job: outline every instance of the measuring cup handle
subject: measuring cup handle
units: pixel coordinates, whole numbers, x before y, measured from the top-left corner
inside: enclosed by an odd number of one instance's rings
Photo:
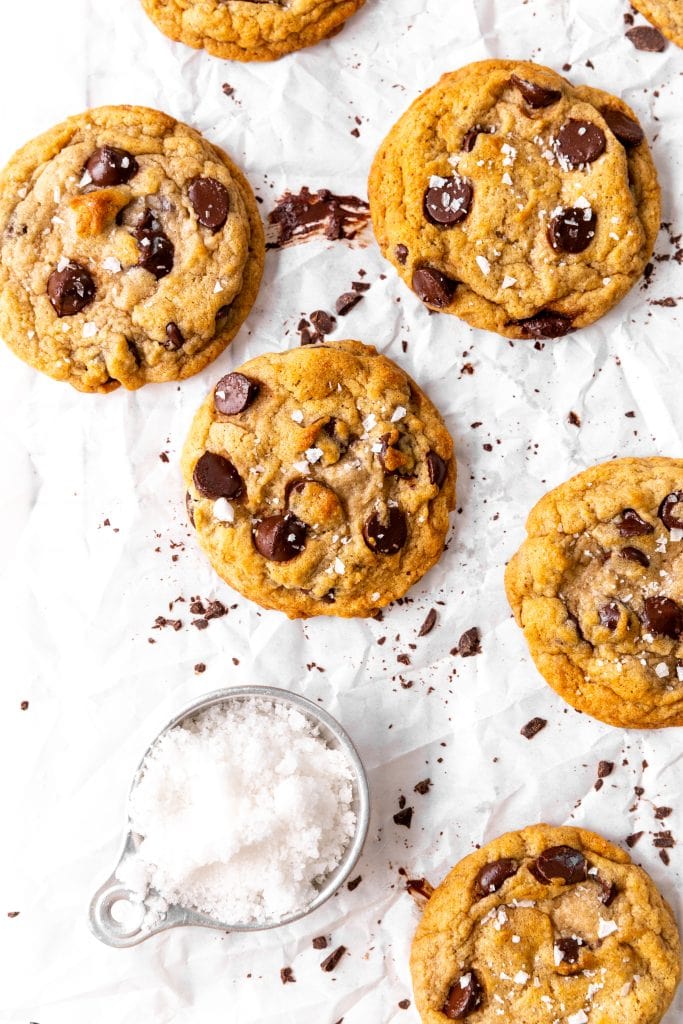
[[[112,877],[98,890],[91,902],[89,910],[89,924],[94,936],[107,945],[118,948],[130,947],[144,940],[156,930],[145,926],[144,918],[145,914],[143,905],[133,900],[130,891],[116,878]],[[117,920],[113,914],[113,907],[118,903],[127,904],[130,920]]]

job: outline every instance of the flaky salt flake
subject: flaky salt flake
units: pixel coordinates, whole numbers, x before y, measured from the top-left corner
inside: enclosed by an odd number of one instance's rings
[[[524,985],[528,982],[529,977],[528,973],[520,969],[515,975],[513,979],[514,983],[520,985]]]
[[[376,442],[371,445],[371,452],[375,454],[381,454],[384,446],[381,442]]]
[[[467,988],[470,983],[471,979],[471,973],[468,973],[461,976],[459,980],[460,987],[463,989]]]
[[[302,424],[304,417],[303,412],[299,410],[294,410],[291,414],[291,419],[298,424]]]
[[[121,272],[122,266],[119,260],[114,257],[110,256],[101,261],[103,269],[112,273],[116,273]]]
[[[618,930],[618,926],[615,921],[599,918],[598,931],[598,938],[604,939]]]
[[[608,286],[611,283],[612,279],[611,277],[607,277],[603,278],[602,282],[604,286]]]
[[[478,265],[483,274],[487,277],[490,272],[490,264],[487,258],[481,255],[477,255],[475,258]]]
[[[395,409],[391,417],[391,422],[393,423],[398,422],[405,417],[407,411],[405,407],[398,405]]]
[[[315,447],[305,450],[305,456],[307,460],[310,464],[314,464],[318,462],[323,455],[322,449]]]
[[[98,333],[98,329],[96,323],[92,322],[86,322],[83,324],[82,335],[85,338],[92,338]]]
[[[683,540],[683,529],[677,528],[672,528],[670,531],[670,537],[671,541],[676,542]]]
[[[374,428],[377,422],[376,416],[371,412],[363,421],[363,426],[366,431],[369,431]]]
[[[343,575],[345,572],[345,565],[343,561],[337,556],[334,563],[334,571],[339,575]]]
[[[502,176],[501,180],[503,184],[510,186],[514,185],[512,179],[508,172],[505,172]]]
[[[85,187],[92,183],[92,178],[89,172],[85,170],[80,180],[79,185],[81,187]]]
[[[308,471],[309,465],[306,461],[301,460],[293,463],[293,467],[300,473],[305,473]]]
[[[664,678],[668,677],[669,673],[669,669],[665,662],[659,662],[655,667],[654,671],[658,678]]]
[[[374,603],[380,599],[380,592],[375,592],[371,595],[371,599]]]
[[[520,936],[514,934],[511,936],[511,940],[513,944],[519,944],[521,941]]]
[[[430,188],[440,188],[447,184],[447,179],[436,175],[430,176],[429,184]]]
[[[585,1011],[581,1009],[575,1013],[568,1016],[567,1019],[567,1024],[587,1024],[589,1019]]]
[[[213,507],[213,512],[214,518],[223,523],[234,523],[234,511],[233,507],[225,497],[221,497],[214,502]]]
[[[507,289],[513,287],[517,283],[517,279],[512,276],[507,275],[503,278],[502,285],[502,289]]]
[[[224,290],[224,286],[220,280],[217,280],[213,290],[214,295],[220,293]]]
[[[61,272],[69,266],[70,261],[66,256],[62,256],[58,262],[56,267],[57,271]]]

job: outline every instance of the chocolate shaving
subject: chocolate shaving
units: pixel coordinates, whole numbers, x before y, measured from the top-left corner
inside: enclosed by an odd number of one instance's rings
[[[336,967],[346,951],[346,946],[340,945],[327,957],[320,964],[322,970],[327,973],[331,973]]]

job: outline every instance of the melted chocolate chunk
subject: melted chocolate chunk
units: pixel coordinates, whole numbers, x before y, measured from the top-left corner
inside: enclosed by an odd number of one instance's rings
[[[395,255],[398,262],[403,266],[406,264],[407,258],[409,254],[408,248],[403,244],[398,244],[395,249]]]
[[[620,617],[620,610],[618,604],[614,601],[609,602],[598,609],[599,620],[601,624],[612,631],[616,630]]]
[[[445,308],[451,304],[457,287],[457,282],[450,278],[438,269],[430,267],[420,267],[415,270],[412,281],[412,287],[420,300],[425,303],[438,309]]]
[[[481,638],[479,628],[475,626],[467,630],[461,635],[456,649],[458,654],[462,657],[469,657],[477,655],[481,652]]]
[[[593,162],[601,156],[606,146],[606,136],[599,126],[590,121],[571,119],[561,126],[558,132],[556,145],[559,156],[573,167]]]
[[[631,118],[615,108],[605,107],[601,111],[603,117],[610,129],[619,141],[627,148],[631,148],[640,144],[644,138],[644,132],[638,123]]]
[[[562,955],[562,962],[569,964],[576,964],[579,959],[581,946],[585,945],[584,940],[573,936],[567,936],[559,939],[555,942],[555,947],[559,950]]]
[[[194,513],[193,500],[191,495],[188,490],[186,493],[186,509],[189,521],[192,527],[196,526],[195,522]]]
[[[683,631],[683,609],[673,600],[664,596],[647,597],[644,601],[642,618],[644,626],[652,632],[678,641]]]
[[[473,197],[473,188],[470,182],[457,174],[445,179],[437,179],[440,184],[431,184],[424,194],[424,213],[427,220],[436,225],[446,227],[454,226],[464,220],[469,214]]]
[[[170,322],[165,326],[166,340],[162,344],[168,351],[175,351],[181,348],[184,343],[184,338],[179,328],[175,322]]]
[[[562,94],[560,90],[552,89],[548,88],[521,78],[513,73],[510,80],[511,84],[518,90],[528,105],[533,109],[541,109],[556,103],[560,99]]]
[[[253,539],[256,549],[263,557],[276,562],[286,562],[291,560],[303,551],[306,543],[307,526],[291,513],[273,515],[265,518],[258,522],[253,532]]]
[[[630,546],[626,546],[620,550],[621,556],[630,561],[635,562],[645,568],[649,567],[650,561],[647,555],[643,551],[638,548]]]
[[[446,1018],[457,1020],[465,1018],[475,1011],[482,1003],[482,993],[481,986],[474,971],[470,971],[456,980],[450,988],[441,1011]]]
[[[231,500],[239,498],[245,489],[241,476],[232,462],[220,455],[207,451],[202,454],[195,466],[193,476],[194,484],[197,490],[203,497],[215,500],[222,497]]]
[[[476,897],[479,899],[498,891],[506,880],[517,873],[518,865],[513,859],[503,858],[488,864],[481,868],[476,877],[474,889]]]
[[[666,496],[661,503],[658,510],[658,515],[663,523],[669,530],[676,529],[683,529],[683,491],[675,491]]]
[[[650,534],[654,532],[654,526],[642,519],[638,513],[632,508],[625,508],[621,514],[621,518],[617,526],[620,536],[627,537],[646,535]]]
[[[230,205],[230,199],[228,191],[222,183],[212,177],[198,177],[191,182],[188,192],[190,201],[200,224],[215,232],[223,227],[227,219]]]
[[[476,142],[477,137],[481,134],[494,134],[496,129],[492,126],[487,126],[475,125],[468,130],[462,140],[462,150],[468,153],[472,151]]]
[[[393,506],[386,509],[386,521],[383,521],[377,511],[373,512],[366,521],[363,528],[363,538],[368,548],[375,553],[386,555],[393,555],[402,549],[407,539],[407,520],[405,514],[398,508]]]
[[[85,170],[89,175],[94,185],[101,186],[113,186],[126,183],[137,173],[139,166],[134,157],[128,151],[115,147],[103,146],[94,150],[85,165]]]
[[[545,849],[529,867],[529,869],[539,881],[549,884],[554,881],[559,881],[565,884],[576,884],[586,879],[588,866],[585,857],[580,851],[565,845],[561,845]]]
[[[239,372],[232,372],[221,378],[216,385],[214,391],[214,405],[217,412],[226,415],[234,415],[244,411],[251,405],[258,395],[259,391],[259,384]]]
[[[523,337],[541,339],[552,339],[564,336],[572,330],[572,318],[564,314],[547,310],[538,313],[531,317],[509,322],[509,326],[518,326],[521,330]]]
[[[58,317],[70,316],[78,313],[93,301],[96,291],[95,283],[89,271],[80,264],[74,261],[69,261],[65,267],[53,271],[48,278],[47,287],[48,298]]]
[[[430,482],[438,488],[441,488],[447,476],[447,464],[444,459],[433,450],[429,450],[426,458]]]
[[[582,252],[590,245],[594,238],[597,221],[597,215],[589,208],[572,207],[564,209],[551,220],[548,226],[547,235],[550,244],[555,251],[564,253],[575,254]]]
[[[600,887],[600,902],[605,906],[610,906],[618,894],[618,889],[615,883],[606,881],[602,879],[598,879],[598,883]]]
[[[656,27],[650,26],[638,26],[630,29],[625,33],[636,49],[645,52],[662,52],[666,47],[666,40],[662,33]]]
[[[140,254],[138,265],[153,274],[157,280],[167,275],[172,270],[174,263],[174,245],[162,229],[161,224],[151,210],[147,210],[135,230],[134,235],[140,247]]]
[[[332,972],[337,966],[339,962],[346,952],[346,947],[342,945],[336,949],[326,958],[320,964],[322,970],[328,973]]]

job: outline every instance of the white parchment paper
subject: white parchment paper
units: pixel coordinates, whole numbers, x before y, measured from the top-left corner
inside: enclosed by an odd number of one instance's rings
[[[650,288],[637,288],[599,324],[537,350],[529,343],[512,344],[447,317],[430,316],[398,281],[367,235],[364,247],[317,241],[268,254],[262,292],[245,328],[220,360],[190,381],[101,397],[85,396],[29,370],[0,345],[0,448],[2,456],[0,559],[2,838],[0,845],[0,1020],[20,1024],[156,1024],[218,1021],[266,1024],[415,1024],[406,960],[418,913],[398,869],[436,881],[475,844],[539,819],[592,826],[616,841],[643,830],[634,852],[681,915],[682,857],[677,845],[666,867],[652,841],[662,826],[680,836],[681,732],[621,732],[578,714],[563,704],[536,674],[501,588],[504,563],[522,539],[525,515],[541,493],[586,466],[619,454],[682,454],[680,393],[683,364],[679,308],[651,303],[683,293],[675,239],[683,214],[681,193],[683,52],[638,53],[624,36],[625,2],[611,0],[371,0],[334,40],[271,65],[233,65],[169,42],[144,16],[138,0],[25,0],[0,7],[1,158],[59,119],[93,104],[128,102],[157,106],[195,125],[241,161],[267,212],[281,193],[306,186],[362,195],[376,144],[412,99],[443,72],[488,56],[532,58],[621,95],[638,111],[652,144],[663,187],[665,220]],[[362,268],[372,288],[334,334],[372,342],[412,373],[444,412],[458,449],[459,493],[452,540],[441,562],[383,622],[287,621],[236,596],[212,573],[186,525],[177,456],[196,406],[219,376],[262,350],[293,347],[300,314],[332,307]],[[85,919],[89,898],[119,857],[129,780],[148,742],[179,707],[210,689],[245,683],[279,684],[321,701],[353,735],[369,771],[374,813],[356,890],[342,892],[311,918],[280,930],[251,937],[180,928],[125,952],[108,949],[90,935]],[[190,596],[223,600],[231,611],[202,631],[191,626]],[[349,951],[333,975],[322,973],[311,938],[322,934]],[[462,631],[476,624],[482,631],[483,654],[466,660],[450,655]],[[415,810],[410,831],[393,823],[401,793]],[[532,742],[520,737],[520,726],[536,715],[549,722]],[[439,609],[437,627],[423,639],[415,635],[431,606]],[[593,789],[600,758],[617,765],[600,791]],[[151,630],[158,614],[182,619],[182,629]],[[282,966],[292,967],[297,983],[281,985]],[[655,806],[674,807],[665,823],[655,820]],[[427,776],[434,784],[425,796],[412,791]],[[666,1021],[681,1019],[681,997]]]

